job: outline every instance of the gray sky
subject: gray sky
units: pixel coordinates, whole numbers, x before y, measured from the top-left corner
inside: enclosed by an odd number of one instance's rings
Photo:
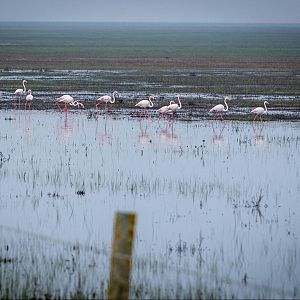
[[[92,22],[97,21],[120,21],[171,22],[227,22],[234,23],[238,22],[255,23],[300,23],[300,0],[180,0],[90,0],[53,0],[49,1],[43,0],[1,0],[0,7],[0,21],[88,21]]]

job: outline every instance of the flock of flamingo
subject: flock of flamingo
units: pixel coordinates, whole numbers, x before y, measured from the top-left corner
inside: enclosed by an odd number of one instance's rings
[[[157,110],[160,116],[169,116],[170,114],[174,117],[175,113],[182,107],[181,100],[183,97],[179,96],[177,97],[178,105],[175,101],[171,100],[169,104],[162,107]],[[64,95],[58,98],[57,98],[55,103],[58,107],[61,112],[62,110],[59,104],[62,103],[64,104],[64,110],[67,111],[69,106],[74,106],[78,108],[84,108],[83,103],[77,101],[69,95]],[[29,109],[31,108],[31,104],[33,99],[32,90],[28,89],[26,94],[26,85],[27,81],[23,80],[22,82],[23,88],[16,89],[16,91],[12,94],[19,97],[19,105],[20,107],[21,96],[26,95],[25,101],[25,109],[27,109],[27,104]],[[110,97],[110,95],[106,95],[99,97],[96,101],[96,108],[97,112],[101,103],[105,103],[105,112],[109,111],[108,110],[108,103],[115,103],[116,98],[119,97],[119,93],[115,90]],[[228,105],[227,101],[231,101],[231,97],[225,97],[224,102],[226,109],[223,104],[218,104],[209,110],[209,113],[213,113],[214,119],[219,115],[222,121],[224,112],[228,111]],[[142,100],[135,104],[134,106],[144,110],[144,115],[146,115],[146,108],[151,108],[154,106],[153,102],[156,98],[154,96],[150,96],[148,100]],[[264,101],[264,107],[257,107],[250,111],[255,115],[253,120],[254,122],[259,115],[261,122],[262,120],[262,115],[267,112],[267,107],[268,101]],[[141,118],[141,110],[139,115]]]

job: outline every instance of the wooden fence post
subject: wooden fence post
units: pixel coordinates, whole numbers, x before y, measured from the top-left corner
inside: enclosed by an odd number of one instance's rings
[[[110,277],[108,289],[108,299],[128,299],[129,293],[129,284],[131,264],[131,259],[136,217],[135,213],[122,213],[120,212],[115,214],[114,233],[112,248],[111,261],[110,272]]]

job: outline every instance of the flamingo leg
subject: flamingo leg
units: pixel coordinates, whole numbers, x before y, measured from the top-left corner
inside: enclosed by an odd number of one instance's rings
[[[215,111],[213,111],[213,113],[212,117],[215,121],[217,117],[217,112]]]
[[[68,106],[66,102],[64,106],[64,111],[67,112],[68,110]]]
[[[158,119],[158,123],[159,123],[161,118],[163,114],[159,113]]]
[[[262,116],[260,114],[260,120],[262,123]]]
[[[99,112],[99,108],[98,107],[100,103],[96,103],[96,118],[98,121]]]
[[[256,114],[253,120],[254,121],[255,121],[258,115]]]
[[[60,111],[61,113],[62,111],[62,110],[58,102],[56,102],[56,104],[58,107]]]

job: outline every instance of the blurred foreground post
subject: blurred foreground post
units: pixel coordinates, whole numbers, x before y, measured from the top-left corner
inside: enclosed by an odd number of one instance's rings
[[[129,284],[131,264],[131,259],[136,217],[135,213],[117,213],[115,216],[114,231],[113,242],[112,246],[110,278],[109,282],[108,291],[108,299],[128,299],[129,293]]]

